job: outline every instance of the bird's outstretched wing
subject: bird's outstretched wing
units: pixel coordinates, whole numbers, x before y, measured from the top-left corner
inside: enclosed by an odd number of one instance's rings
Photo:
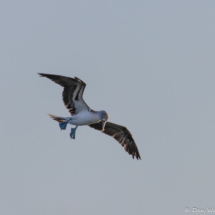
[[[137,161],[139,159],[141,159],[138,149],[132,136],[128,129],[126,127],[109,122],[107,122],[105,126],[105,128],[103,132],[104,133],[114,138],[124,147],[125,151],[132,155],[132,158],[136,157]],[[91,127],[97,130],[102,130],[102,123],[101,121],[99,122],[88,125]]]
[[[63,93],[62,94],[64,103],[66,107],[72,115],[74,115],[84,110],[90,110],[89,106],[87,105],[83,99],[83,93],[86,86],[86,83],[85,83],[77,77],[73,78],[58,75],[48,74],[38,73],[40,76],[49,78],[50,79],[56,83],[64,87]]]

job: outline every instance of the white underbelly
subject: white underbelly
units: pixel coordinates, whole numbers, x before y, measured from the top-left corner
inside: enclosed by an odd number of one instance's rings
[[[97,114],[89,112],[84,112],[79,113],[71,117],[72,118],[69,123],[73,125],[77,125],[79,126],[83,125],[87,125],[100,121],[100,120]]]

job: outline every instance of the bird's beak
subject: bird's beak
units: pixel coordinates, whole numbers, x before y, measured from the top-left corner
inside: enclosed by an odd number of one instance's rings
[[[100,131],[104,132],[104,128],[105,128],[106,121],[102,121],[102,130]]]

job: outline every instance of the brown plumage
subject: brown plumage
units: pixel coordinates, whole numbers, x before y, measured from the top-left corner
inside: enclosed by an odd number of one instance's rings
[[[46,115],[48,115],[54,120],[60,123],[61,122],[65,122],[66,120],[65,119],[58,116],[53,115],[49,114]]]
[[[104,133],[116,139],[124,148],[127,153],[128,151],[128,154],[132,155],[132,158],[136,157],[137,161],[139,159],[141,159],[138,149],[134,140],[131,134],[127,128],[123,126],[119,125],[109,122],[107,122],[105,126],[105,128],[103,132]],[[97,130],[102,130],[102,123],[101,121],[99,122],[88,125],[91,127]]]
[[[76,110],[74,100],[78,100],[77,96],[79,96],[80,101],[82,102],[89,108],[83,99],[83,93],[86,86],[86,83],[84,82],[80,79],[76,77],[74,78],[67,77],[58,75],[49,74],[37,73],[42,77],[46,77],[65,88],[64,89],[62,94],[63,100],[63,101],[66,107],[69,111],[71,115],[75,115],[76,114]],[[79,93],[82,89],[82,93],[80,95]]]

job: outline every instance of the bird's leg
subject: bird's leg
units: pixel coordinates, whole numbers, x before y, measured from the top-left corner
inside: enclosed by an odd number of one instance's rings
[[[59,125],[61,129],[62,130],[66,130],[67,125],[71,119],[71,116],[69,119],[63,122],[60,122]]]
[[[71,128],[71,132],[70,135],[71,139],[75,139],[75,136],[76,130],[78,126],[74,127],[76,128]]]

